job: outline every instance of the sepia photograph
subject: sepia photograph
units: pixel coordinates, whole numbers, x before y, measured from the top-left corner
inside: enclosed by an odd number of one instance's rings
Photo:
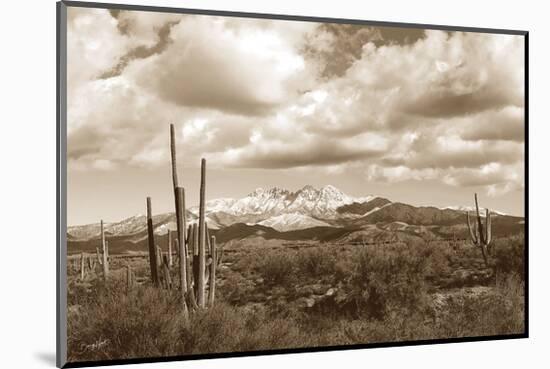
[[[66,318],[66,358],[69,365],[137,359],[187,358],[250,353],[291,352],[337,348],[526,337],[526,40],[525,33],[371,22],[180,11],[86,7],[66,6],[66,246],[63,250],[66,305],[60,307]]]

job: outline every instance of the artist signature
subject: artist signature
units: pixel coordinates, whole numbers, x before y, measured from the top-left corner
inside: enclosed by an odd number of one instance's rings
[[[101,338],[95,342],[91,344],[84,344],[82,348],[83,348],[83,351],[96,351],[101,349],[108,344],[108,339],[101,339]]]

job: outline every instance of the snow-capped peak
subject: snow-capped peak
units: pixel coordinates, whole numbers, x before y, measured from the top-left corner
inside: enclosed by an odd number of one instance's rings
[[[294,192],[279,187],[265,188],[257,188],[245,197],[240,199],[233,199],[229,198],[217,199],[207,201],[206,208],[207,214],[222,212],[235,216],[252,215],[265,215],[265,219],[282,214],[297,213],[323,219],[330,219],[337,216],[336,209],[341,206],[350,204],[354,202],[362,203],[370,201],[374,196],[355,198],[347,195],[332,185],[327,185],[318,190],[309,184]],[[195,213],[197,208],[192,208],[191,212]]]

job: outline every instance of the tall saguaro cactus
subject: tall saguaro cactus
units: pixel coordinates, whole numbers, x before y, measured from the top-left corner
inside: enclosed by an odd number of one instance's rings
[[[485,227],[483,224],[480,213],[478,204],[477,193],[474,196],[475,201],[476,213],[476,219],[472,226],[470,219],[469,211],[467,211],[467,223],[471,239],[474,245],[478,246],[481,250],[484,261],[486,266],[489,266],[488,260],[488,256],[490,251],[489,246],[491,242],[492,233],[491,232],[491,217],[490,210],[486,208],[486,214]]]
[[[186,301],[186,297],[188,293],[187,271],[186,268],[188,263],[187,260],[187,254],[185,251],[185,230],[186,226],[185,211],[185,193],[184,188],[178,186],[177,166],[176,157],[176,147],[175,128],[173,124],[170,124],[170,140],[171,154],[172,176],[174,193],[177,233],[177,239],[179,247],[179,273],[181,297],[183,310],[187,312]]]
[[[185,191],[183,187],[179,187],[177,171],[176,134],[174,125],[170,123],[170,137],[171,169],[174,194],[177,231],[176,243],[179,260],[179,282],[181,293],[181,298],[184,311],[187,311],[187,306],[191,311],[200,308],[205,308],[212,305],[214,301],[216,264],[212,267],[212,262],[217,263],[215,239],[210,240],[205,220],[206,164],[206,159],[201,159],[201,173],[199,215],[198,224],[190,225],[188,233],[186,234],[187,224],[185,210]],[[210,256],[209,263],[208,276],[206,276],[206,262],[207,252]],[[169,236],[168,259],[171,257],[171,234]],[[207,277],[209,282],[208,295],[206,295]],[[172,263],[168,260],[164,260],[164,266]],[[154,245],[149,247],[154,250]]]
[[[107,279],[109,274],[108,253],[107,243],[105,237],[103,220],[101,220],[100,223],[101,238],[103,255],[103,263],[102,261],[103,269],[103,275],[105,280]]]
[[[159,281],[157,267],[157,263],[156,248],[154,240],[154,234],[152,217],[151,198],[147,196],[147,221],[148,239],[149,255],[151,274],[152,282],[155,287],[159,287]]]
[[[203,157],[201,161],[201,171],[200,192],[199,215],[199,242],[198,246],[199,248],[198,252],[199,260],[199,269],[198,273],[199,277],[198,282],[198,298],[197,298],[199,307],[204,308],[205,306],[205,259],[206,255],[205,248],[206,241],[205,218],[205,187],[206,161]]]

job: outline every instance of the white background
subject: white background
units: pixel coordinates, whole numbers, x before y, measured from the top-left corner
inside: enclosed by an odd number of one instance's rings
[[[55,362],[55,45],[55,4],[53,0],[13,1],[3,3],[0,24],[1,29],[0,86],[2,93],[0,116],[2,127],[0,138],[1,217],[0,266],[0,368],[30,368],[53,367]],[[228,368],[276,368],[297,366],[308,367],[348,367],[467,368],[487,367],[496,368],[548,367],[550,348],[549,331],[550,257],[547,233],[548,177],[549,144],[548,95],[550,59],[548,13],[545,1],[431,1],[389,0],[372,2],[343,0],[325,2],[297,0],[257,1],[248,0],[132,1],[117,0],[122,3],[270,13],[497,28],[530,30],[530,160],[529,191],[531,200],[529,212],[530,232],[530,339],[517,340],[301,354],[139,365],[140,368],[217,368],[221,365]]]

